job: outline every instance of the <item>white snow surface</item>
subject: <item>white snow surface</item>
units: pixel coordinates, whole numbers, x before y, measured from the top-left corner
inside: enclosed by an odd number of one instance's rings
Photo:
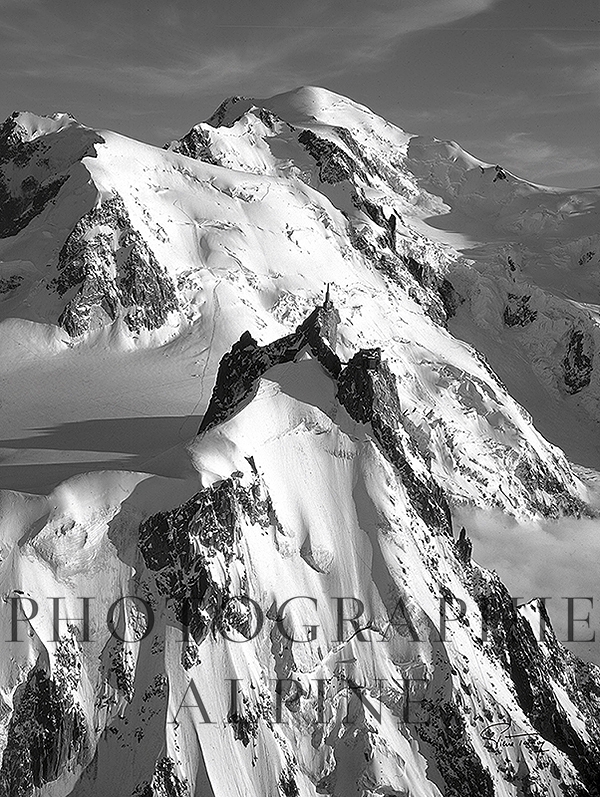
[[[50,797],[130,793],[151,779],[155,760],[168,755],[192,794],[280,796],[282,774],[292,772],[298,795],[442,797],[445,788],[431,749],[396,713],[407,677],[429,695],[451,694],[466,718],[466,733],[501,797],[518,797],[518,784],[505,774],[534,770],[544,794],[557,796],[578,778],[565,754],[547,745],[547,767],[519,739],[519,733],[541,740],[518,704],[505,669],[478,641],[479,608],[468,592],[448,539],[430,534],[366,426],[353,421],[336,400],[334,383],[313,358],[275,367],[262,377],[254,400],[224,423],[196,437],[222,357],[246,329],[263,345],[292,331],[323,298],[326,283],[341,317],[336,354],[345,362],[361,348],[380,347],[396,379],[401,409],[415,447],[414,467],[427,467],[455,509],[494,508],[518,524],[559,513],[550,489],[523,480],[522,463],[542,465],[564,493],[582,505],[594,499],[590,473],[570,463],[600,468],[598,368],[583,391],[569,395],[558,378],[569,332],[581,329],[594,353],[598,347],[599,189],[572,191],[537,186],[475,159],[455,144],[410,135],[354,102],[324,89],[305,88],[268,99],[233,99],[197,129],[209,143],[213,164],[101,130],[95,153],[74,166],[56,198],[18,234],[0,241],[0,278],[19,277],[18,288],[0,294],[0,441],[1,595],[22,594],[39,602],[39,613],[19,630],[25,640],[0,656],[1,696],[7,706],[36,661],[56,675],[65,646],[74,646],[83,668],[72,693],[98,748],[94,764],[75,765],[38,793]],[[139,522],[180,505],[200,489],[218,485],[236,472],[245,487],[258,479],[279,521],[265,528],[245,518],[232,563],[214,559],[213,579],[230,578],[233,594],[247,593],[266,609],[301,595],[315,599],[289,611],[294,632],[318,624],[316,640],[286,644],[268,621],[255,639],[238,643],[208,637],[200,646],[200,662],[186,670],[181,666],[182,635],[165,606],[156,606],[156,629],[142,644],[125,643],[119,654],[136,685],[131,701],[97,669],[112,644],[103,620],[111,603],[135,589],[151,593],[156,577],[135,552]],[[73,340],[56,324],[62,305],[52,288],[59,252],[78,218],[116,192],[122,197],[134,225],[176,284],[181,308],[161,329],[132,334],[121,320]],[[407,271],[393,281],[353,244],[350,228],[385,253],[381,227],[352,199],[355,193],[396,216],[395,248],[451,280],[462,300],[447,329],[427,314],[427,293]],[[335,183],[322,182],[316,161],[297,140],[301,129],[332,143],[356,163],[358,150],[373,169]],[[64,113],[47,119],[23,112],[17,119],[25,141],[51,135],[56,149],[87,131]],[[61,643],[52,641],[51,596],[62,596],[63,617],[80,617],[82,595],[94,596],[92,642],[85,645],[64,625]],[[335,596],[358,597],[371,626],[364,639],[336,642]],[[273,699],[269,682],[287,676],[303,685],[298,711],[278,726],[260,714]],[[236,678],[258,729],[248,746],[236,739],[227,718],[231,678]],[[384,681],[389,687],[378,722],[341,687],[340,673],[360,684]],[[434,638],[444,589],[465,603],[469,623],[456,622],[442,647]],[[393,605],[400,598],[412,607],[422,635],[417,643],[397,631],[386,634]],[[525,327],[507,327],[502,318],[508,294],[529,295],[537,318]],[[327,681],[326,732],[311,739],[316,678]],[[560,683],[551,686],[576,733],[586,739],[585,724]],[[178,710],[197,683],[211,725],[197,708]],[[510,720],[511,742],[490,738],[489,728]],[[164,674],[168,680],[166,706],[155,686]],[[123,620],[131,629],[139,619],[131,612]]]

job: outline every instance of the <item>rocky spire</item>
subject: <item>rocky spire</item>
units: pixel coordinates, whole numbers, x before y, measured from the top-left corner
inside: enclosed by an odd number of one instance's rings
[[[468,536],[465,527],[463,526],[460,531],[458,540],[455,542],[458,558],[466,565],[471,565],[472,549],[472,541]]]

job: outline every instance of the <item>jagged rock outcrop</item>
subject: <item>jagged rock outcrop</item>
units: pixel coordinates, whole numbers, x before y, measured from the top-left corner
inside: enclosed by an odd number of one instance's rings
[[[349,223],[349,237],[353,246],[372,262],[376,268],[394,282],[406,288],[411,298],[423,306],[428,315],[436,322],[445,325],[454,314],[461,300],[449,279],[435,270],[427,263],[417,259],[408,251],[398,250],[396,232],[398,225],[398,217],[394,212],[387,215],[378,204],[366,198],[361,191],[353,194],[353,202],[381,231],[378,235],[368,236],[363,228],[360,232],[354,224]],[[413,280],[406,280],[407,272]]]
[[[334,184],[346,180],[350,180],[354,173],[365,180],[366,175],[361,165],[357,164],[345,151],[331,141],[319,137],[310,130],[303,130],[298,136],[299,142],[315,160],[319,169],[319,179],[324,183]]]
[[[41,667],[33,667],[25,682],[17,691],[14,698],[15,707],[10,720],[0,773],[0,796],[5,797],[34,797],[37,791],[58,778],[68,768],[84,762],[90,757],[90,739],[84,715],[66,685],[58,682]],[[77,664],[75,659],[66,672],[77,672]]]
[[[27,128],[27,115],[15,111],[0,127],[0,239],[15,236],[25,228],[57,195],[70,176],[72,166],[80,162],[83,157],[94,157],[95,146],[105,141],[97,132],[78,125],[71,118],[69,125],[61,129],[57,126],[57,131],[38,137]],[[52,121],[59,120],[57,115]]]
[[[455,542],[457,554],[458,558],[466,565],[469,565],[471,562],[473,546],[471,539],[468,536],[465,527],[462,527],[459,533],[459,537]]]
[[[524,486],[530,493],[530,505],[534,510],[547,517],[552,517],[556,518],[563,514],[579,516],[584,515],[593,515],[593,512],[584,500],[573,493],[536,454],[530,453],[519,458],[515,467],[515,474]]]
[[[198,126],[193,128],[184,137],[165,146],[173,151],[194,159],[199,160],[215,165],[221,165],[220,159],[215,156],[211,149],[210,134]]]
[[[573,329],[570,334],[566,353],[561,363],[565,387],[568,393],[573,394],[578,393],[590,384],[593,368],[593,343],[582,329]]]
[[[24,278],[20,275],[14,275],[7,278],[0,278],[0,294],[4,294],[9,293],[17,289],[21,284]]]
[[[490,648],[509,674],[520,705],[541,737],[568,756],[585,786],[580,791],[566,792],[570,794],[595,795],[600,794],[600,746],[597,741],[600,730],[597,710],[600,703],[599,668],[576,658],[559,644],[553,631],[544,602],[537,600],[518,608],[497,575],[474,565],[471,571],[473,594],[480,608],[486,633],[485,645]],[[571,711],[584,718],[586,732],[583,736],[575,732],[569,712],[569,705]],[[540,774],[533,771],[522,776],[528,787],[532,788]]]
[[[316,308],[293,333],[260,348],[249,332],[245,332],[240,339],[223,358],[220,364],[210,403],[200,425],[199,432],[203,432],[224,421],[232,411],[239,409],[242,404],[251,398],[258,385],[259,378],[272,366],[292,361],[305,349],[309,350],[319,361],[328,372],[335,376],[339,374],[341,364],[335,352],[336,329],[339,322],[339,313],[326,298],[324,305]]]
[[[69,300],[57,322],[73,337],[85,333],[96,324],[111,323],[121,311],[129,328],[137,333],[141,328],[156,329],[163,324],[171,311],[177,310],[178,302],[173,282],[138,231],[134,229],[122,199],[119,195],[113,195],[83,217],[69,236],[60,252],[58,262],[58,277],[49,285],[62,296],[75,289],[75,295]]]
[[[416,475],[409,463],[404,448],[407,443],[411,444],[413,456],[420,457],[418,450],[404,431],[394,376],[381,356],[381,349],[359,351],[343,368],[335,352],[336,333],[339,315],[327,295],[323,306],[315,309],[294,333],[261,348],[247,331],[222,359],[210,403],[199,429],[201,433],[224,421],[254,396],[261,376],[271,367],[294,360],[304,349],[308,349],[331,376],[337,380],[337,398],[352,418],[362,423],[370,423],[376,438],[385,454],[397,469],[418,512],[428,524],[447,533],[451,532],[450,510],[440,488],[430,476],[424,479]]]
[[[170,512],[150,517],[140,528],[139,546],[146,565],[156,576],[156,582],[160,593],[167,597],[172,606],[176,621],[189,630],[192,638],[183,653],[183,660],[188,667],[194,662],[195,651],[209,632],[248,632],[248,616],[241,604],[234,607],[229,598],[233,586],[239,588],[235,574],[239,575],[239,568],[242,557],[238,548],[241,538],[241,518],[266,528],[277,521],[269,495],[257,474],[249,488],[239,484],[239,477],[235,475],[217,485],[200,491],[182,506]],[[214,575],[217,571],[223,575],[220,579]]]
[[[430,475],[417,475],[409,463],[405,446],[410,443],[413,456],[420,458],[417,447],[403,430],[402,413],[398,399],[394,376],[381,356],[380,349],[359,351],[341,372],[338,379],[338,398],[350,415],[358,421],[371,424],[376,438],[386,456],[398,471],[409,496],[417,511],[430,528],[438,529],[450,535],[452,527],[450,509],[441,489]]]
[[[156,762],[155,772],[150,783],[144,783],[138,786],[133,792],[132,797],[191,797],[187,782],[179,776],[176,771],[174,762],[168,755]]]

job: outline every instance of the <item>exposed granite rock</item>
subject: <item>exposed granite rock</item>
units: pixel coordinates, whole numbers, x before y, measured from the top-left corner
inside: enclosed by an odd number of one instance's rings
[[[303,349],[308,348],[328,372],[335,376],[339,374],[341,365],[335,353],[335,341],[339,314],[326,298],[325,305],[316,308],[294,332],[263,347],[259,346],[249,332],[244,332],[240,339],[221,360],[211,400],[199,428],[200,433],[222,422],[245,402],[253,397],[258,387],[258,380],[268,369],[276,365],[292,361]]]
[[[94,322],[101,324],[109,323],[116,318],[118,311],[122,308],[128,328],[135,331],[158,328],[165,322],[169,313],[179,307],[174,284],[167,272],[159,264],[151,250],[142,237],[132,226],[129,215],[120,196],[115,194],[87,214],[79,221],[62,248],[58,260],[59,275],[51,284],[61,297],[75,287],[76,292],[61,314],[59,323],[72,337],[88,332]]]
[[[5,294],[17,289],[23,281],[23,275],[12,275],[11,277],[5,278],[0,278],[0,294]]]
[[[449,318],[454,316],[459,305],[462,301],[449,279],[438,274],[428,264],[420,262],[411,256],[403,256],[402,261],[413,278],[426,292],[431,302],[431,297],[439,298],[443,311],[441,315],[441,323],[445,324]],[[429,311],[428,315],[440,323],[438,304],[432,302],[432,307],[436,312]]]
[[[520,296],[515,294],[509,293],[507,299],[507,303],[503,315],[503,319],[506,326],[526,326],[533,322],[537,316],[537,311],[531,309],[529,305],[532,296]]]
[[[276,114],[270,110],[265,108],[258,109],[258,114],[261,121],[266,127],[275,132],[279,124],[285,124],[281,118]]]
[[[355,420],[372,425],[375,436],[385,455],[397,469],[419,515],[432,527],[451,533],[450,511],[442,490],[432,477],[417,476],[406,457],[405,444],[412,445],[414,456],[420,458],[417,447],[403,430],[402,417],[394,377],[386,363],[382,361],[380,349],[360,350],[343,369],[334,349],[339,316],[327,294],[324,305],[315,309],[295,332],[260,348],[249,332],[245,332],[220,363],[215,386],[208,408],[199,428],[201,433],[224,421],[256,395],[260,377],[274,365],[292,361],[303,349],[308,348],[330,375],[338,381],[338,400]]]
[[[188,629],[195,643],[199,644],[210,631],[224,630],[228,633],[234,630],[246,636],[251,633],[251,617],[247,606],[228,601],[230,580],[228,567],[238,559],[237,544],[241,536],[240,521],[244,518],[263,527],[277,526],[278,522],[268,492],[257,474],[250,487],[243,487],[235,474],[219,484],[200,491],[179,508],[152,516],[140,526],[139,546],[147,567],[156,573],[156,583],[161,594],[169,597],[177,621]],[[221,562],[223,577],[219,580],[214,580],[214,563]]]
[[[19,113],[15,112],[0,127],[0,238],[15,236],[29,224],[57,195],[68,179],[71,166],[87,156],[95,156],[95,145],[105,141],[94,131],[74,124],[66,129],[28,140],[26,132],[19,123]],[[58,137],[69,140],[69,147],[61,147],[61,156],[53,154],[53,146]],[[66,148],[68,155],[63,155]]]
[[[221,165],[221,161],[212,153],[210,137],[208,131],[204,130],[199,126],[195,126],[183,138],[166,146],[173,151],[191,158],[215,165]]]
[[[7,744],[4,750],[0,775],[0,797],[33,797],[42,786],[55,780],[73,763],[84,763],[90,754],[88,736],[85,719],[80,709],[73,701],[70,691],[38,667],[33,667],[25,683],[18,688],[14,699],[15,707],[9,724]]]
[[[437,288],[448,319],[454,316],[459,305],[463,300],[458,294],[450,280],[444,277],[438,282]]]
[[[395,213],[391,213],[387,217],[382,207],[356,192],[353,196],[353,204],[365,213],[382,231],[375,240],[370,240],[350,222],[348,226],[348,236],[352,246],[362,253],[375,267],[390,279],[406,288],[405,272],[408,272],[416,284],[408,288],[409,295],[420,304],[434,321],[443,325],[454,315],[460,302],[460,298],[449,280],[438,274],[427,264],[416,260],[413,256],[398,252],[396,245],[396,230],[398,221]]]
[[[15,236],[31,222],[58,193],[67,180],[68,176],[60,176],[42,186],[38,186],[36,191],[25,191],[19,196],[13,196],[10,189],[0,174],[0,238]]]
[[[289,767],[281,773],[279,780],[279,787],[283,797],[299,797],[300,792],[297,785],[293,770]]]
[[[565,387],[568,393],[575,394],[581,391],[590,384],[593,367],[593,345],[583,331],[574,328],[571,332],[565,356],[562,361],[562,368]]]
[[[462,527],[459,534],[459,538],[455,541],[455,545],[457,556],[466,566],[470,566],[471,562],[473,545],[471,540],[468,536],[465,527]]]
[[[137,787],[131,797],[191,797],[187,780],[177,774],[175,763],[168,755],[156,762],[154,774],[151,783],[144,783]]]
[[[444,797],[495,797],[496,793],[490,772],[482,763],[467,733],[465,720],[457,706],[452,701],[440,702],[425,699],[421,705],[427,714],[427,722],[416,726],[420,737],[430,745],[435,752],[435,761],[445,783]]]
[[[563,482],[557,478],[549,467],[536,455],[521,456],[515,467],[515,474],[528,489],[529,501],[529,508],[547,517],[558,517],[562,514],[579,516],[589,513],[589,509],[583,500],[571,494]]]
[[[343,149],[333,142],[318,136],[310,130],[305,129],[298,134],[298,141],[315,160],[319,168],[319,177],[321,182],[333,184],[346,180],[350,180],[354,174],[363,179],[367,177],[364,169],[349,156]]]
[[[392,252],[396,252],[396,244],[395,237],[397,222],[396,217],[394,213],[390,213],[389,217],[386,217],[383,209],[373,202],[364,197],[355,195],[354,202],[357,207],[365,212],[368,217],[376,224],[384,230],[380,239],[380,243],[385,247],[389,248]]]
[[[227,126],[231,127],[243,114],[247,109],[248,98],[241,95],[237,95],[225,99],[211,116],[205,121],[213,127]],[[240,110],[239,115],[230,120],[228,124],[224,126],[224,120],[231,107],[239,103],[245,104],[244,110]]]
[[[586,788],[579,793],[592,796],[600,794],[600,723],[598,711],[600,703],[600,670],[594,665],[579,660],[557,642],[543,602],[538,600],[535,605],[547,653],[540,647],[530,624],[515,606],[507,590],[497,575],[474,565],[472,572],[472,593],[480,608],[483,622],[488,631],[487,646],[492,650],[509,674],[521,707],[540,736],[569,757]],[[561,701],[552,686],[553,682],[564,691],[585,720],[591,741],[584,741],[575,731]]]
[[[418,475],[411,466],[407,457],[405,445],[412,442],[407,435],[403,435],[402,412],[399,404],[395,379],[386,362],[382,360],[380,348],[358,351],[341,372],[338,381],[338,400],[355,420],[371,424],[376,438],[388,460],[396,467],[416,511],[429,526],[450,534],[452,526],[450,510],[442,490],[425,469],[426,475]],[[420,459],[415,445],[411,454]]]
[[[592,251],[586,251],[578,260],[578,265],[583,265],[587,263],[594,258],[596,252]]]

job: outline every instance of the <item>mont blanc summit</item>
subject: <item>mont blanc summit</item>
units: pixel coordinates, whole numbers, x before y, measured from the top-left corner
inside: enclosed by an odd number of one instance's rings
[[[600,670],[560,644],[543,600],[514,600],[497,572],[481,567],[462,521],[474,513],[521,523],[595,522],[599,501],[600,189],[567,190],[538,185],[477,159],[452,142],[411,135],[344,96],[308,86],[267,99],[232,97],[188,133],[160,148],[81,124],[67,114],[15,113],[0,126],[0,361],[2,365],[0,473],[2,651],[0,655],[0,796],[90,796],[401,797],[583,797],[600,793]]]

